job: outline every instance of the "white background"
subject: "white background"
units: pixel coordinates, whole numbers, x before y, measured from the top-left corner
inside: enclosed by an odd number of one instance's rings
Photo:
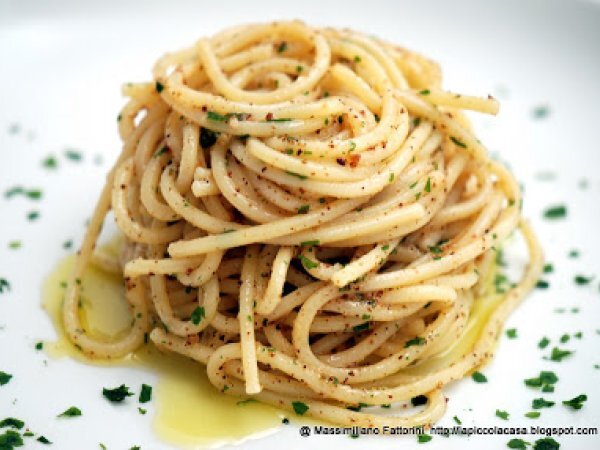
[[[0,193],[17,184],[44,189],[44,199],[37,204],[22,198],[0,199],[0,275],[12,283],[11,293],[0,294],[0,369],[13,374],[15,379],[0,388],[0,417],[21,417],[35,430],[47,435],[58,449],[96,448],[101,440],[111,449],[126,449],[137,443],[144,449],[171,448],[155,438],[151,428],[151,415],[141,416],[109,404],[98,397],[99,385],[154,383],[154,375],[121,368],[100,369],[65,360],[50,360],[32,348],[36,341],[53,338],[55,332],[40,305],[40,286],[55,262],[65,253],[60,244],[69,239],[79,240],[108,167],[119,151],[115,117],[123,102],[119,92],[121,82],[149,79],[151,65],[160,54],[189,44],[230,24],[280,18],[302,18],[315,25],[347,26],[378,35],[431,56],[443,65],[446,88],[472,94],[494,94],[504,103],[498,118],[476,118],[477,132],[490,151],[508,163],[525,186],[524,214],[531,218],[556,273],[546,276],[552,288],[534,292],[511,318],[507,326],[518,328],[518,340],[501,339],[495,360],[486,368],[487,385],[465,380],[447,388],[448,412],[440,424],[452,425],[452,416],[458,415],[465,425],[600,426],[600,371],[592,367],[600,362],[600,262],[600,202],[600,8],[592,4],[557,0],[457,1],[278,1],[94,2],[0,1]],[[312,447],[411,448],[417,445],[414,438],[299,438],[296,427],[287,427],[270,437],[246,442],[247,448]],[[543,395],[558,402],[536,421],[524,418],[532,399],[541,395],[523,385],[523,379],[537,375],[540,370],[554,370],[560,378],[555,393]],[[544,335],[556,342],[561,334],[582,331],[585,337],[561,346],[576,351],[572,357],[559,363],[544,360],[535,343]],[[423,448],[506,448],[507,436],[435,438]],[[49,154],[60,155],[67,146],[81,149],[86,155],[82,165],[60,160],[61,168],[51,173],[39,164]],[[600,437],[557,437],[565,449],[591,449],[600,447]],[[87,413],[76,422],[57,421],[53,416],[66,404],[79,404]],[[555,203],[567,203],[568,219],[549,223],[541,218],[543,209]],[[581,411],[571,412],[559,403],[585,391],[590,398]],[[532,108],[547,104],[551,114],[544,120],[532,120]],[[597,276],[589,287],[574,286],[574,274]],[[42,217],[33,223],[25,220],[26,211],[39,208]],[[504,422],[493,415],[497,408],[510,411],[512,420]],[[8,241],[23,240],[23,249],[9,250]],[[579,314],[554,312],[556,308],[580,308]],[[567,254],[572,248],[580,249],[580,259],[568,259]],[[555,173],[554,181],[541,181],[539,173]],[[583,178],[589,183],[586,191],[577,187]],[[19,133],[9,133],[12,124],[20,124]],[[102,154],[103,165],[91,162]]]

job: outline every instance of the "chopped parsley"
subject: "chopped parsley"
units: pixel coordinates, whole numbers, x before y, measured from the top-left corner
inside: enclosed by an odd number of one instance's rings
[[[544,280],[541,280],[541,279],[537,281],[536,286],[537,288],[542,289],[547,289],[549,286],[549,282]]]
[[[293,401],[292,404],[293,409],[296,414],[301,416],[305,414],[309,409],[309,406],[302,402],[298,401]]]
[[[5,385],[10,381],[13,376],[12,375],[2,371],[0,371],[0,386]]]
[[[563,405],[567,406],[576,410],[578,410],[582,408],[584,402],[587,401],[587,395],[585,394],[581,394],[571,399],[563,401]]]
[[[528,418],[535,419],[540,417],[541,413],[538,411],[531,411],[524,414],[524,416]]]
[[[297,213],[300,214],[307,214],[310,208],[310,205],[306,204],[301,206],[297,209]]]
[[[142,403],[146,403],[150,401],[151,401],[152,395],[152,387],[146,384],[142,384],[141,391],[139,397],[139,402]]]
[[[558,380],[558,378],[554,372],[550,371],[541,371],[538,377],[530,378],[524,380],[525,385],[532,387],[542,387],[543,392],[550,392],[554,390],[553,386]]]
[[[368,330],[370,327],[370,322],[364,322],[364,323],[357,325],[353,327],[353,331],[357,333]]]
[[[4,434],[0,435],[0,449],[5,450],[13,450],[14,447],[19,447],[24,445],[23,440],[20,434],[13,430],[7,430]]]
[[[42,166],[49,169],[53,169],[57,168],[58,164],[57,159],[53,156],[52,155],[47,157],[42,161]]]
[[[521,450],[525,450],[526,446],[530,445],[530,443],[521,439],[516,438],[510,439],[507,444],[507,447],[513,449]]]
[[[253,398],[248,398],[248,399],[237,401],[236,404],[237,406],[241,406],[257,402],[257,400]]]
[[[517,337],[517,330],[516,328],[506,329],[506,334],[508,338],[513,339]]]
[[[118,387],[113,389],[103,388],[102,395],[107,399],[112,402],[116,403],[121,402],[129,396],[132,396],[133,394],[126,385],[123,384]]]
[[[354,58],[354,62],[356,63],[360,63],[361,61],[361,57],[357,55],[355,55]]]
[[[504,420],[508,420],[509,416],[509,414],[507,411],[496,409],[495,415],[500,418]]]
[[[155,152],[154,157],[154,158],[158,158],[159,157],[168,151],[169,151],[169,147],[167,146],[163,146],[162,148]]]
[[[23,428],[24,424],[24,422],[18,419],[12,417],[8,417],[0,421],[0,428],[10,427],[11,428],[19,429]]]
[[[205,316],[205,311],[204,307],[199,307],[195,308],[191,315],[191,320],[194,325],[198,325],[202,320]]]
[[[39,189],[26,189],[20,186],[16,186],[4,192],[5,198],[11,198],[17,195],[23,195],[30,199],[34,200],[38,200],[42,198],[42,191]]]
[[[549,345],[550,341],[547,337],[543,337],[538,343],[538,347],[541,349],[544,349]]]
[[[211,130],[207,128],[201,127],[200,132],[200,144],[203,149],[209,148],[215,144],[217,140],[218,133]]]
[[[365,403],[359,402],[358,405],[354,406],[347,406],[347,409],[353,411],[358,412],[364,407],[368,407],[369,405]]]
[[[319,264],[315,262],[301,254],[298,257],[302,264],[306,269],[310,269],[317,268]]]
[[[443,253],[443,249],[439,246],[429,246],[429,251],[434,254],[439,254]]]
[[[430,94],[430,90],[429,89],[425,89],[420,91],[419,90],[419,94],[425,96]]]
[[[467,148],[467,145],[456,138],[452,136],[450,138],[453,143],[458,146],[462,148]]]
[[[303,241],[300,245],[304,247],[308,247],[317,246],[320,244],[320,240],[311,240],[307,241]]]
[[[9,242],[9,248],[14,250],[18,249],[22,247],[22,242],[18,240],[14,240]]]
[[[81,410],[74,406],[72,406],[57,416],[58,417],[74,417],[81,416],[82,414]]]
[[[288,46],[286,41],[282,41],[277,48],[277,52],[280,53],[282,53],[286,51]]]
[[[574,277],[574,282],[578,285],[586,285],[590,283],[594,278],[593,276],[589,277],[587,277],[579,274]]]
[[[456,416],[453,416],[453,420],[459,425],[462,425],[462,421]]]
[[[557,450],[560,448],[560,444],[555,440],[553,438],[547,437],[536,440],[533,446],[533,450]]]
[[[293,120],[290,118],[272,118],[265,120],[268,122],[288,122]]]
[[[424,191],[428,193],[431,192],[431,182],[430,177],[428,177],[424,188]]]
[[[29,221],[33,221],[39,218],[40,214],[38,211],[31,211],[27,213],[27,218]]]
[[[147,412],[147,410],[143,408],[139,407],[138,406],[138,411],[141,415],[145,415]]]
[[[534,107],[532,111],[532,115],[534,119],[542,119],[546,118],[549,114],[550,110],[548,106],[546,105],[540,105],[535,107]]]
[[[156,92],[160,94],[164,89],[164,86],[161,82],[157,81],[156,80],[155,87]]]
[[[558,362],[562,361],[562,359],[572,354],[573,352],[569,350],[563,350],[557,347],[553,347],[550,357],[550,360]]]
[[[566,217],[567,213],[567,209],[565,205],[555,205],[546,209],[543,214],[544,218],[549,219],[557,219]]]
[[[413,346],[418,346],[422,345],[426,343],[426,339],[422,337],[418,336],[409,340],[405,343],[404,348],[407,348]]]
[[[428,434],[419,434],[418,437],[418,443],[426,443],[432,440],[432,436]]]
[[[207,117],[209,120],[221,122],[225,122],[230,118],[226,115],[222,115],[213,111],[208,111],[207,113]]]
[[[4,293],[5,289],[7,291],[10,291],[10,284],[6,279],[2,278],[0,278],[0,293]]]
[[[546,400],[543,398],[537,398],[532,400],[532,408],[535,409],[548,408],[554,406],[555,402]]]
[[[37,438],[37,441],[43,444],[50,445],[48,444],[52,444],[52,442],[44,436],[42,435]]]
[[[76,162],[80,162],[83,158],[82,154],[80,151],[73,149],[66,149],[64,152],[65,157],[70,160]]]
[[[543,272],[546,273],[553,273],[554,269],[553,264],[551,263],[546,263],[543,268]]]
[[[302,180],[304,180],[308,178],[307,176],[293,172],[289,171],[285,171],[286,174],[296,177]]]
[[[471,376],[474,381],[478,383],[485,383],[488,381],[486,376],[480,372],[478,371],[474,371]]]

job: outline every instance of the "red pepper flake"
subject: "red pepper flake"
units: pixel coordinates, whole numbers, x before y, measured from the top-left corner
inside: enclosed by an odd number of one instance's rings
[[[265,117],[265,118],[267,121],[271,121],[273,119],[273,115],[270,111]]]
[[[353,154],[349,155],[347,159],[348,159],[350,167],[355,168],[358,164],[361,158],[361,155],[359,154]]]

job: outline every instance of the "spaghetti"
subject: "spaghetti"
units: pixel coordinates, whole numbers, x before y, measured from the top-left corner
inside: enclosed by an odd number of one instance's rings
[[[443,386],[466,375],[490,358],[502,323],[538,279],[542,258],[535,236],[520,214],[521,192],[511,173],[491,158],[471,130],[461,110],[497,114],[499,104],[492,98],[473,97],[442,91],[439,66],[416,53],[352,31],[314,28],[295,21],[235,27],[198,42],[190,48],[163,56],[155,65],[153,83],[126,84],[123,91],[129,98],[118,119],[124,148],[107,180],[86,233],[64,301],[63,320],[68,337],[87,355],[98,358],[120,358],[150,339],[159,349],[179,353],[206,365],[210,381],[225,394],[250,395],[266,403],[340,424],[377,427],[429,425],[445,412]],[[123,274],[133,319],[129,332],[108,342],[87,334],[79,316],[79,280],[90,262]],[[496,270],[495,254],[505,238],[520,226],[531,256],[521,281],[504,294],[489,289]],[[100,229],[110,209],[125,239],[119,262],[94,251]],[[419,395],[427,396],[427,407],[399,417],[356,410],[357,405],[383,405],[406,401]]]

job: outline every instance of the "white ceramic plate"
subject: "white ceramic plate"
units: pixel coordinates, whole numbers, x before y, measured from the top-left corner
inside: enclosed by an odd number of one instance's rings
[[[118,89],[123,81],[148,79],[153,61],[165,51],[185,46],[201,36],[240,22],[299,17],[317,25],[348,26],[376,34],[431,56],[443,65],[446,88],[467,93],[496,95],[503,103],[500,116],[473,118],[482,141],[512,168],[525,187],[524,213],[532,220],[555,272],[546,276],[551,289],[535,291],[506,324],[518,330],[518,339],[501,339],[495,359],[484,370],[490,382],[481,385],[467,379],[448,388],[448,412],[440,424],[451,426],[455,415],[467,426],[599,427],[600,418],[600,360],[600,238],[600,112],[600,8],[595,4],[554,0],[510,0],[487,2],[472,0],[402,2],[356,1],[333,2],[311,1],[225,2],[221,1],[81,2],[63,0],[52,2],[6,0],[0,3],[0,192],[17,185],[43,188],[42,201],[0,197],[0,277],[9,280],[12,290],[0,294],[0,369],[15,376],[10,383],[0,387],[0,417],[22,417],[32,429],[49,437],[57,449],[97,448],[101,441],[110,449],[126,449],[137,443],[143,449],[172,448],[152,434],[151,419],[111,405],[98,398],[98,386],[154,380],[152,375],[131,369],[90,367],[67,359],[53,360],[33,348],[36,341],[53,339],[56,333],[40,305],[41,282],[64,252],[62,242],[72,238],[77,246],[108,167],[119,151],[115,119],[122,102]],[[287,426],[271,436],[245,441],[248,448],[312,447],[413,448],[415,437],[393,438],[300,437],[296,426]],[[537,375],[540,370],[554,370],[560,378],[555,393],[543,395],[557,402],[536,421],[523,417],[538,392],[524,386],[523,379]],[[435,437],[424,448],[505,448],[510,436]],[[563,333],[583,332],[583,337],[559,346],[575,351],[573,355],[559,363],[542,359]],[[599,436],[555,437],[567,449],[599,448]],[[56,421],[55,414],[70,403],[84,407],[87,414],[75,421]],[[569,213],[565,220],[547,221],[541,217],[546,207],[566,203]],[[590,398],[580,411],[571,411],[560,402],[585,392]],[[67,146],[83,150],[84,160],[77,165],[61,156]],[[60,168],[51,172],[40,165],[43,158],[50,154],[58,155]],[[597,277],[587,286],[576,285],[572,279],[578,274]],[[553,341],[545,351],[537,349],[537,342],[545,335]],[[508,423],[494,416],[497,408],[511,413]],[[533,109],[546,106],[547,117],[534,119]],[[34,209],[41,213],[39,220],[29,222],[25,214]],[[9,241],[22,240],[22,249],[9,249]],[[580,250],[579,258],[568,258],[570,249]],[[531,442],[543,436],[525,436]],[[519,253],[510,261],[519,264]]]

